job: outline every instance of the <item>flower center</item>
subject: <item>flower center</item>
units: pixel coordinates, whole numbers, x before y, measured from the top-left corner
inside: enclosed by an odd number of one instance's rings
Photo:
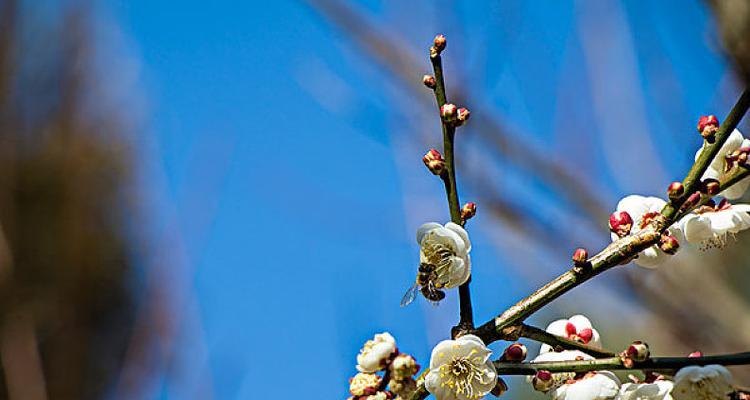
[[[455,392],[457,398],[460,393],[470,399],[479,399],[487,393],[481,393],[475,390],[474,385],[479,384],[483,385],[489,383],[489,378],[486,372],[473,362],[471,357],[476,354],[476,350],[473,350],[470,355],[458,358],[454,358],[451,362],[444,364],[439,367],[440,377],[443,381],[440,386],[448,386],[451,390]],[[480,357],[475,357],[474,361],[481,361]]]
[[[454,249],[450,246],[432,239],[428,237],[424,242],[422,248],[423,253],[426,257],[427,263],[436,266],[435,270],[438,274],[443,269],[450,266],[452,257],[456,256]]]

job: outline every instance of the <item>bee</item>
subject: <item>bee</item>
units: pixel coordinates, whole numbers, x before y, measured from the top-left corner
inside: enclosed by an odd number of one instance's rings
[[[428,263],[420,263],[416,280],[413,286],[408,289],[404,295],[400,303],[401,307],[406,306],[415,300],[418,292],[421,292],[424,297],[435,305],[445,297],[445,292],[439,289],[443,286],[434,282],[437,280],[436,266]]]

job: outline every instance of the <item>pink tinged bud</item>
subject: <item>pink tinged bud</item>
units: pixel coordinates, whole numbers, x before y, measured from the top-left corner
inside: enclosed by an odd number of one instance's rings
[[[457,115],[458,111],[457,107],[453,104],[447,103],[441,107],[440,112],[441,117],[445,123],[455,123],[457,119]]]
[[[701,184],[701,188],[703,192],[711,196],[717,195],[720,190],[720,184],[718,180],[710,178],[706,178],[708,179],[703,180]]]
[[[701,200],[701,196],[700,192],[694,192],[694,193],[690,195],[688,199],[683,204],[681,208],[686,209],[694,207],[699,204]]]
[[[668,197],[671,199],[676,199],[683,195],[684,193],[684,187],[682,183],[677,181],[675,181],[670,184],[667,190]]]
[[[585,264],[588,259],[588,254],[587,250],[582,248],[577,248],[579,249],[576,249],[572,257],[572,261],[576,264]]]
[[[468,202],[462,206],[460,213],[461,213],[461,218],[465,221],[470,219],[476,215],[477,207],[475,203],[473,202]]]
[[[457,119],[458,125],[462,125],[466,123],[468,120],[470,116],[470,112],[468,109],[464,108],[459,108],[457,111]]]
[[[589,328],[585,328],[578,332],[577,336],[582,340],[584,344],[588,344],[591,340],[593,337],[593,330]]]
[[[717,127],[719,126],[719,122],[717,117],[713,115],[710,115],[706,116],[702,116],[699,118],[698,127],[697,125],[698,132],[703,132],[706,128],[710,126]]]
[[[609,229],[620,237],[626,236],[629,234],[633,224],[633,221],[630,215],[625,211],[616,211],[610,215],[609,222]]]
[[[679,242],[674,236],[670,235],[662,235],[660,239],[659,248],[665,253],[672,255],[676,253],[680,246]]]
[[[539,370],[541,371],[537,371],[532,381],[532,385],[536,391],[546,392],[549,391],[553,386],[553,379],[552,375],[549,371],[543,370]]]
[[[694,358],[703,357],[703,353],[700,351],[694,351],[696,352],[692,352],[686,357],[690,358]]]
[[[504,350],[503,360],[513,362],[520,362],[524,360],[527,355],[527,351],[526,346],[520,343],[513,343]]]
[[[447,43],[447,41],[446,37],[442,34],[437,34],[439,35],[436,35],[433,42],[434,46],[438,53],[442,52],[446,47]]]
[[[440,152],[434,149],[430,149],[424,156],[422,160],[427,167],[432,173],[436,175],[440,175],[443,171],[445,167],[445,162]]]
[[[626,357],[636,362],[643,362],[647,360],[650,354],[648,345],[640,341],[635,341],[627,348],[626,352]]]
[[[701,116],[699,120],[697,128],[702,137],[708,141],[713,142],[714,137],[719,127],[719,122],[715,115],[709,115],[707,116]]]
[[[507,385],[502,378],[498,378],[495,386],[490,392],[493,396],[498,397],[499,397],[509,390]]]
[[[433,90],[436,86],[436,81],[434,76],[430,75],[424,75],[422,81],[425,86]]]

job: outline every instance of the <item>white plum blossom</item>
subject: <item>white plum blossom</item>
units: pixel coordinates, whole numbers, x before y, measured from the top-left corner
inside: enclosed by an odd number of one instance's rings
[[[616,212],[625,211],[631,216],[633,223],[630,233],[632,235],[648,227],[651,221],[659,214],[666,203],[665,200],[655,197],[648,197],[637,195],[629,195],[618,202]],[[654,268],[668,260],[669,255],[660,250],[656,244],[642,251],[634,261],[637,265],[648,268]],[[618,240],[619,236],[615,233],[611,233],[612,242]]]
[[[384,333],[376,334],[372,340],[368,340],[364,345],[357,357],[357,371],[364,372],[372,373],[381,370],[385,368],[391,356],[397,352],[395,339],[387,332]]]
[[[699,245],[704,249],[715,247],[723,247],[726,243],[726,239],[728,235],[733,235],[743,230],[750,228],[750,205],[746,204],[731,204],[726,200],[722,200],[716,207],[704,206],[699,208],[684,217],[678,222],[679,228],[682,232],[686,240],[690,243]]]
[[[619,379],[610,371],[598,371],[587,373],[583,375],[570,372],[564,373],[554,373],[552,387],[547,393],[554,400],[600,400],[613,399],[617,396],[620,385]],[[536,357],[532,362],[547,362],[577,360],[592,360],[595,358],[578,350],[567,350],[559,352],[549,352],[543,353]],[[533,378],[529,377],[527,379],[530,383]]]
[[[548,351],[540,354],[537,357],[530,361],[531,363],[563,361],[580,360],[592,360],[595,358],[578,350],[564,350],[559,352]],[[556,388],[566,382],[575,378],[575,373],[570,372],[552,373],[553,382],[551,387]],[[527,380],[530,384],[533,380],[533,376],[527,376]]]
[[[750,140],[744,138],[741,132],[735,129],[727,139],[705,172],[702,179],[710,178],[720,180],[725,176],[731,166],[727,160],[727,156],[744,147],[750,147]],[[742,180],[733,185],[729,188],[720,193],[720,195],[729,199],[736,199],[742,196],[747,190],[750,185],[750,177]],[[697,160],[703,152],[705,145],[696,152],[695,159]]]
[[[439,343],[432,351],[430,362],[430,370],[424,380],[426,389],[439,400],[475,400],[484,397],[495,387],[498,378],[493,363],[489,358],[492,353],[476,335],[467,334],[455,340],[445,340]]]
[[[724,400],[728,398],[728,394],[733,391],[731,384],[732,380],[732,375],[726,368],[720,365],[708,365],[706,366],[690,366],[680,369],[674,377],[674,387],[672,391],[672,395],[675,400]]]
[[[469,253],[471,249],[468,233],[459,225],[449,221],[445,226],[433,222],[424,224],[418,229],[416,238],[420,248],[420,262],[428,264],[435,267],[436,278],[434,283],[437,288],[452,288],[457,287],[466,282],[470,275],[471,269]]]
[[[619,400],[672,400],[671,392],[674,385],[672,381],[660,379],[649,383],[626,383],[621,386],[619,393],[616,399]]]
[[[574,383],[566,383],[549,392],[553,400],[604,400],[615,399],[619,392],[620,382],[618,378],[610,371],[598,371],[586,373],[583,377],[575,379]]]
[[[594,329],[589,319],[582,315],[575,315],[567,319],[559,319],[549,324],[546,329],[546,332],[559,336],[597,347],[601,347],[601,340],[598,331]],[[540,353],[544,353],[553,351],[552,347],[544,343],[540,349]]]

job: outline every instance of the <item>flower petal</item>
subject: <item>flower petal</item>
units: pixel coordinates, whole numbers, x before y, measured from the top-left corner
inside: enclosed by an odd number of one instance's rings
[[[464,242],[467,254],[471,249],[471,243],[467,232],[464,228],[459,225],[452,222],[448,222],[444,227],[458,234]]]
[[[422,225],[418,228],[416,237],[417,243],[421,245],[423,239],[426,234],[433,230],[439,228],[443,228],[441,227],[443,226],[438,223],[434,222],[429,222],[431,223],[426,223]]]
[[[741,180],[722,192],[721,191],[721,195],[727,198],[732,200],[737,199],[743,196],[747,191],[750,186],[750,177]]]
[[[651,246],[640,253],[638,257],[633,261],[638,265],[642,267],[649,268],[655,268],[662,264],[668,260],[668,255],[659,250],[656,246]]]
[[[711,223],[709,219],[695,214],[690,214],[681,220],[681,225],[682,231],[688,243],[695,244],[699,244],[704,241],[714,237],[713,232],[711,227]]]

